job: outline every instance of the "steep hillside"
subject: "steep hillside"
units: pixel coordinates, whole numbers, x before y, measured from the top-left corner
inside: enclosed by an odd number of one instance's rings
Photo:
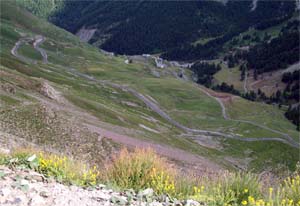
[[[273,106],[249,101],[236,96],[211,91],[190,81],[190,72],[169,63],[162,67],[157,67],[152,57],[134,56],[114,56],[108,53],[100,52],[97,48],[82,42],[75,36],[42,20],[6,1],[1,1],[1,105],[0,120],[1,142],[10,146],[31,145],[70,154],[78,158],[98,163],[105,160],[122,145],[132,148],[136,146],[144,147],[151,146],[159,153],[168,157],[179,165],[202,172],[208,169],[219,170],[223,168],[231,168],[254,169],[258,171],[269,169],[275,171],[280,165],[293,169],[298,160],[299,138],[294,125],[284,118],[284,112]],[[188,78],[179,78],[184,75]]]

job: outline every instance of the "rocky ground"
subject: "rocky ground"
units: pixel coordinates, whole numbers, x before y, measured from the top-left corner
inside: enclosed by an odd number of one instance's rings
[[[17,168],[13,170],[5,166],[0,166],[0,205],[7,206],[13,205],[24,206],[97,206],[104,205],[102,206],[119,205],[137,205],[141,206],[146,205],[152,206],[179,205],[195,206],[200,204],[192,200],[188,200],[183,202],[176,201],[171,202],[166,196],[161,201],[157,201],[152,189],[147,189],[136,193],[133,191],[117,192],[112,190],[103,185],[99,185],[95,188],[83,188],[75,186],[67,186],[57,182],[52,179],[46,178],[40,174],[30,170]]]

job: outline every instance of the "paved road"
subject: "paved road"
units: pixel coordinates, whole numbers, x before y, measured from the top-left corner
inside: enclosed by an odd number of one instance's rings
[[[72,68],[68,68],[71,74],[78,76],[102,85],[107,85],[130,93],[145,103],[150,109],[158,114],[170,123],[178,128],[183,130],[188,133],[196,135],[201,135],[220,136],[222,137],[236,139],[244,141],[279,141],[288,144],[293,147],[299,148],[299,144],[292,138],[286,134],[272,129],[265,126],[260,125],[250,121],[242,120],[237,120],[231,119],[227,116],[226,109],[222,101],[218,98],[213,96],[208,92],[200,87],[199,86],[200,90],[212,98],[219,102],[222,109],[222,112],[224,119],[234,121],[248,123],[273,132],[283,135],[286,139],[280,138],[271,138],[267,137],[255,138],[241,138],[241,137],[214,131],[194,129],[186,127],[173,119],[165,112],[161,109],[159,105],[147,97],[133,89],[125,85],[116,84],[106,80],[100,80],[96,79],[92,76],[82,73],[77,70]],[[44,37],[38,36],[35,40],[34,44],[34,48],[42,54],[44,63],[47,62],[47,56],[46,51],[38,47],[44,41]],[[27,58],[22,56],[18,55],[17,51],[20,46],[23,43],[24,37],[17,42],[11,51],[13,55],[22,60],[28,60]]]
[[[45,40],[46,39],[42,36],[36,36],[35,38],[27,37],[21,38],[16,42],[14,47],[11,50],[11,54],[13,55],[22,61],[33,64],[35,64],[38,62],[35,60],[33,60],[29,58],[23,56],[18,53],[18,50],[20,46],[24,43],[31,42],[29,41],[34,41],[33,45],[35,50],[36,50],[40,53],[43,58],[43,63],[48,63],[48,58],[47,54],[45,50],[39,47],[39,45],[43,43]]]
[[[46,39],[42,36],[36,36],[35,40],[33,44],[34,48],[42,55],[43,59],[43,63],[47,64],[48,62],[48,58],[47,54],[45,50],[39,47],[39,45],[43,43],[45,40]]]
[[[19,54],[18,55],[18,50],[19,48],[22,44],[33,40],[34,39],[30,38],[26,37],[28,38],[22,38],[18,40],[15,44],[15,45],[11,50],[11,54],[16,57],[22,61],[33,64],[36,64],[36,61],[33,60],[25,57]]]

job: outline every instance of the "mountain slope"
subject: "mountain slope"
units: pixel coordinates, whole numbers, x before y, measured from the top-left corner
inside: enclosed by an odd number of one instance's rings
[[[200,40],[212,39],[210,45],[215,41],[220,46],[235,36],[251,27],[270,25],[278,24],[288,18],[293,14],[295,7],[295,2],[291,1],[256,1],[256,6],[253,5],[253,1],[227,1],[226,4],[216,1],[153,2],[137,1],[133,2],[97,1],[84,1],[78,2],[66,1],[64,7],[49,17],[52,22],[61,27],[78,34],[83,30],[87,32],[91,32],[89,42],[106,50],[121,54],[166,53],[164,57],[169,59],[192,60],[214,55],[222,49],[214,50],[209,53],[205,54],[204,49],[209,49],[206,47],[201,49],[201,45],[193,45]]]
[[[276,168],[280,163],[292,169],[298,159],[298,134],[293,125],[285,119],[282,111],[273,106],[260,103],[249,102],[238,97],[220,93],[215,93],[190,81],[179,78],[177,74],[183,70],[173,66],[157,68],[151,58],[137,56],[132,58],[133,63],[126,63],[127,57],[121,56],[116,57],[100,52],[96,48],[81,42],[73,35],[33,16],[9,2],[1,2],[1,106],[1,131],[4,135],[1,141],[9,145],[12,138],[15,144],[33,144],[53,150],[72,154],[77,158],[82,158],[99,163],[119,147],[117,143],[129,146],[152,146],[160,153],[182,164],[200,171],[208,169],[237,168],[262,170],[268,168]],[[47,61],[43,61],[43,51],[47,54]],[[16,45],[20,46],[13,52]],[[159,77],[152,72],[159,73]]]

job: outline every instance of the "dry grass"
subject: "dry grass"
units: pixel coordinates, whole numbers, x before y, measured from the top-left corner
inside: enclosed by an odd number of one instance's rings
[[[160,157],[151,149],[140,149],[136,148],[131,154],[128,150],[123,148],[118,155],[113,157],[112,163],[107,166],[104,174],[103,175],[104,180],[118,186],[122,188],[132,188],[136,190],[148,187],[150,182],[153,180],[154,170],[158,173],[162,173],[169,174],[169,176],[174,176],[175,170],[171,169],[169,164],[166,161],[166,160]]]

